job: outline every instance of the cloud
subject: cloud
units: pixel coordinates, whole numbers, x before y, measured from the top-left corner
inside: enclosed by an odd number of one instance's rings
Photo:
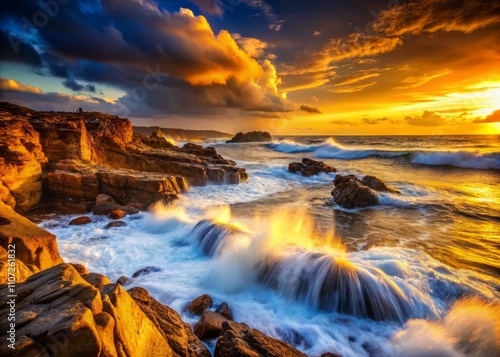
[[[441,0],[424,0],[422,1],[409,1],[382,12],[376,22],[372,25],[372,29],[376,32],[388,36],[418,35],[422,33],[429,33],[459,31],[465,33],[470,33],[478,29],[491,25],[500,23],[500,2],[493,0],[480,1],[474,0],[449,1]]]
[[[321,31],[314,31],[313,34],[314,37],[319,37],[321,35]]]
[[[360,124],[355,122],[346,120],[334,120],[329,123],[331,124],[343,126],[357,126]]]
[[[223,10],[223,9],[218,1],[210,0],[190,0],[190,3],[191,2],[197,6],[203,13],[207,13],[213,15],[222,15],[224,11]]]
[[[331,89],[328,91],[335,93],[351,93],[360,91],[373,86],[378,83],[375,81],[374,81],[367,83],[350,85]]]
[[[340,86],[349,85],[364,81],[368,79],[380,76],[380,72],[375,72],[373,70],[369,71],[361,71],[352,73],[346,76],[340,78],[334,81],[336,87]]]
[[[303,104],[299,107],[302,111],[314,114],[322,114],[322,113],[318,108],[305,104]]]
[[[381,123],[382,122],[388,121],[388,119],[387,117],[383,117],[383,118],[376,119],[362,118],[361,122],[362,121],[365,124],[372,125],[376,125]]]
[[[413,117],[407,115],[404,119],[407,124],[415,126],[438,126],[446,124],[447,120],[443,117],[439,115],[434,112],[428,111],[424,111],[422,115]]]
[[[19,92],[38,93],[42,93],[40,89],[37,87],[21,83],[13,79],[0,78],[0,90],[3,91],[14,91]]]
[[[62,83],[65,87],[77,92],[86,91],[94,93],[96,92],[96,89],[94,85],[90,84],[82,84],[78,82],[71,78],[66,78]]]
[[[493,113],[489,115],[484,118],[478,118],[472,121],[472,123],[496,123],[500,122],[500,109],[493,112]]]
[[[273,64],[269,59],[260,58],[268,44],[258,39],[233,36],[225,29],[215,33],[205,16],[195,16],[191,10],[182,8],[175,12],[169,12],[152,0],[104,0],[83,6],[75,1],[60,7],[58,16],[51,19],[46,26],[38,28],[34,39],[32,34],[29,41],[42,44],[40,53],[42,65],[37,68],[37,74],[61,77],[64,85],[74,91],[93,91],[93,84],[109,85],[127,93],[120,101],[129,104],[130,116],[140,116],[153,113],[168,115],[187,113],[194,115],[220,114],[225,107],[247,111],[254,110],[272,112],[298,110],[298,106],[285,98],[278,88],[281,81]],[[1,18],[14,22],[24,17],[28,17],[40,10],[34,2],[18,2],[8,6],[0,4]],[[262,1],[246,1],[249,6],[258,8],[270,17],[274,16],[271,8]],[[157,84],[154,90],[147,90],[140,101],[134,100],[138,93],[144,91],[144,84]],[[10,27],[12,33],[22,34],[20,21],[17,26]],[[199,7],[207,6],[207,1],[196,1]]]
[[[411,76],[407,77],[400,82],[405,85],[395,88],[396,89],[406,89],[415,88],[427,83],[436,78],[438,78],[446,75],[452,73],[452,71],[448,69],[441,69],[437,70],[417,76]]]

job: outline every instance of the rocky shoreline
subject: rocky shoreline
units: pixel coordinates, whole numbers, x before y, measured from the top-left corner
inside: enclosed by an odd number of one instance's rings
[[[202,341],[217,340],[214,356],[306,356],[290,345],[265,335],[243,323],[234,322],[228,303],[223,303],[212,312],[210,303],[190,312],[201,316],[194,329],[182,320],[177,312],[156,300],[144,289],[135,287],[127,291],[123,287],[130,278],[123,277],[113,284],[106,276],[90,272],[82,265],[63,262],[58,251],[57,238],[21,215],[42,207],[61,213],[87,212],[92,209],[95,215],[108,215],[111,220],[107,227],[114,227],[124,215],[137,213],[157,201],[169,201],[192,185],[203,185],[209,182],[221,184],[237,184],[246,180],[248,176],[244,169],[218,155],[215,149],[189,143],[180,148],[158,133],[147,136],[133,133],[130,120],[99,113],[40,112],[7,103],[0,103],[0,217],[0,294],[7,296],[14,280],[16,299],[15,330],[15,351],[3,343],[0,348],[0,355],[27,356],[80,356],[84,357],[133,356],[212,356]],[[9,305],[0,307],[1,339],[7,341]],[[91,219],[85,216],[74,220],[70,224],[86,224]],[[15,275],[9,276],[9,265],[15,266]],[[15,259],[10,252],[13,246],[15,251]]]

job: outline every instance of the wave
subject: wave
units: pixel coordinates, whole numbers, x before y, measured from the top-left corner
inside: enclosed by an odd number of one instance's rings
[[[333,138],[329,138],[322,143],[315,145],[306,145],[289,140],[285,140],[275,143],[270,144],[269,147],[279,152],[290,153],[311,153],[316,158],[348,160],[357,159],[362,159],[370,157],[392,158],[405,156],[413,164],[437,166],[448,166],[472,169],[500,169],[500,153],[482,153],[475,151],[441,151],[385,150],[348,147],[342,145],[336,142]]]

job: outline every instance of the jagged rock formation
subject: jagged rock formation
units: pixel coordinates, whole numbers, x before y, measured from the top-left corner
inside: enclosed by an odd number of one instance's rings
[[[251,131],[253,132],[244,133],[240,132],[236,134],[233,138],[227,141],[227,143],[253,142],[267,142],[272,141],[272,137],[269,132],[255,131]]]
[[[345,208],[365,207],[379,204],[379,196],[377,191],[381,192],[402,193],[399,191],[389,187],[379,179],[373,176],[365,176],[361,181],[353,175],[341,176],[343,175],[337,175],[334,181],[335,187],[331,193],[335,202]]]
[[[96,194],[107,193],[123,204],[140,201],[147,195],[154,199],[173,198],[190,184],[203,185],[208,182],[236,184],[246,180],[248,176],[243,168],[238,168],[235,163],[218,155],[214,149],[187,143],[182,149],[170,143],[163,137],[150,137],[133,133],[131,122],[127,119],[96,112],[41,112],[7,103],[0,103],[0,200],[21,212],[28,211],[38,204],[42,195],[42,175],[53,199],[67,202],[68,206],[88,207],[88,200],[95,200]],[[145,191],[141,198],[139,191]],[[145,171],[147,175],[136,171]]]
[[[29,220],[14,212],[11,208],[0,201],[0,217],[4,223],[0,225],[0,284],[5,284],[8,280],[8,256],[9,246],[15,245],[15,270],[11,270],[15,275],[15,281],[22,281],[32,274],[51,267],[62,262],[58,252],[58,248],[55,236],[48,232],[40,228]]]
[[[322,162],[323,161],[318,161],[306,158],[303,158],[301,163],[295,162],[289,164],[288,171],[292,173],[299,173],[303,176],[307,177],[316,175],[322,172],[328,173],[337,172],[335,168]]]

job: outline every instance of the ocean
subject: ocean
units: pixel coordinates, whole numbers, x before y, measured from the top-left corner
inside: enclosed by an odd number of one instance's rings
[[[272,143],[227,144],[222,141],[202,144],[215,147],[220,154],[248,170],[250,180],[240,185],[212,185],[193,187],[172,205],[157,204],[146,212],[124,218],[127,226],[106,230],[107,217],[92,217],[93,224],[71,227],[67,223],[76,216],[51,215],[38,224],[57,235],[60,253],[65,261],[84,264],[91,271],[107,275],[113,281],[150,265],[162,270],[139,277],[126,287],[143,286],[159,301],[176,309],[187,322],[194,324],[198,319],[182,312],[183,305],[199,295],[210,294],[216,303],[228,302],[235,319],[291,344],[312,357],[331,352],[349,356],[499,356],[500,351],[500,140],[498,136],[276,137]],[[403,194],[380,193],[380,205],[359,209],[345,209],[331,203],[334,172],[307,178],[287,172],[288,164],[305,157],[321,160],[337,169],[339,174],[374,175]]]

